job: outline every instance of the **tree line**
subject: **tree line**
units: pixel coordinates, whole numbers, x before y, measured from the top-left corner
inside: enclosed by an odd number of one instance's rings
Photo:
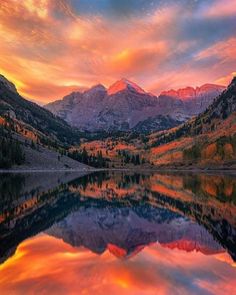
[[[122,158],[123,159],[125,164],[131,164],[129,163],[136,165],[144,164],[145,163],[145,159],[143,157],[142,160],[139,154],[134,155],[130,155],[127,151],[123,150],[118,150],[118,156]]]
[[[108,168],[109,166],[108,162],[111,161],[108,159],[103,157],[102,152],[98,150],[96,155],[94,154],[89,155],[85,147],[81,150],[83,151],[75,150],[73,151],[68,153],[68,156],[73,159],[90,166],[97,168]]]

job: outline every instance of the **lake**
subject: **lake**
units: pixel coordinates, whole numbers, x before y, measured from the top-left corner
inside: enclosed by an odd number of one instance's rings
[[[183,172],[173,173],[133,173],[121,172],[103,172],[86,175],[78,173],[58,173],[0,174],[0,294],[120,294],[236,294],[236,177],[232,175]]]

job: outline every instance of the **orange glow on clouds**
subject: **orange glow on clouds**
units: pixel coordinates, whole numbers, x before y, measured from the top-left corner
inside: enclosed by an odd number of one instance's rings
[[[219,254],[208,256],[195,252],[188,253],[183,251],[166,249],[156,244],[146,248],[137,255],[127,260],[119,260],[107,251],[100,257],[83,248],[74,248],[60,240],[41,234],[23,242],[18,248],[13,256],[0,266],[0,286],[1,294],[106,294],[150,294],[172,294],[177,290],[182,294],[204,294],[208,292],[215,294],[224,294],[236,292],[236,270],[228,254]]]
[[[213,4],[210,9],[206,12],[207,15],[213,18],[215,17],[230,16],[234,16],[236,13],[236,2],[233,0],[225,0],[223,1],[217,0],[214,6]]]
[[[1,0],[0,7],[0,35],[1,39],[0,56],[0,72],[15,83],[20,93],[25,97],[40,100],[46,102],[60,98],[72,91],[88,88],[94,84],[102,83],[106,86],[111,85],[115,80],[125,77],[134,81],[146,90],[157,94],[162,90],[175,87],[194,86],[208,82],[221,81],[226,84],[229,79],[223,79],[235,70],[235,40],[232,36],[228,36],[223,40],[217,40],[210,44],[202,45],[200,41],[186,33],[188,21],[193,20],[201,22],[224,17],[231,17],[236,14],[236,4],[232,4],[232,1],[217,1],[215,6],[205,8],[204,12],[195,12],[187,10],[181,5],[173,4],[157,9],[141,17],[135,15],[121,20],[113,19],[99,14],[87,15],[79,15],[68,1],[62,0],[27,0],[23,1],[9,0]],[[208,63],[213,57],[217,60],[212,68]],[[181,14],[181,20],[187,23],[184,27],[180,21]]]

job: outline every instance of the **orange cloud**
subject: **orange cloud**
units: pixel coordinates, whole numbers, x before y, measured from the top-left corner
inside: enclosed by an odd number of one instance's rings
[[[205,12],[205,16],[212,18],[222,17],[233,16],[236,14],[236,2],[233,0],[226,0],[222,1],[218,0],[212,5],[211,5],[210,9]]]
[[[133,75],[139,73],[141,73],[146,70],[151,71],[153,68],[158,66],[158,63],[162,63],[167,51],[167,45],[163,42],[159,42],[149,48],[148,47],[144,48],[134,49],[126,49],[111,57],[111,59],[107,65],[107,70],[118,74],[122,76],[127,75]]]
[[[24,1],[2,0],[0,7],[0,35],[1,39],[0,56],[0,72],[16,83],[20,93],[27,97],[47,102],[61,97],[76,86],[80,88],[86,88],[98,83],[108,86],[116,80],[122,77],[136,80],[145,90],[158,92],[165,89],[169,82],[179,80],[171,88],[178,84],[199,85],[204,78],[203,83],[215,81],[219,76],[224,76],[233,71],[234,64],[218,66],[217,73],[202,63],[202,68],[196,69],[194,62],[205,59],[218,54],[225,54],[225,60],[235,56],[235,43],[234,38],[228,38],[228,41],[222,41],[221,48],[208,45],[208,49],[199,50],[199,45],[198,41],[185,36],[182,22],[184,19],[188,23],[193,19],[192,14],[182,6],[175,4],[163,7],[141,17],[135,15],[119,20],[111,19],[103,15],[78,15],[68,1],[62,0],[28,0]],[[206,14],[202,14],[201,18],[211,18]]]
[[[232,81],[233,77],[236,77],[236,72],[232,72],[232,73],[223,77],[221,77],[214,82],[221,85],[227,85]]]

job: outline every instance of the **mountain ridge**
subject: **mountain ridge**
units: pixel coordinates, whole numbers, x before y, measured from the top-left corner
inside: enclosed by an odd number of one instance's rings
[[[145,91],[139,86],[128,79],[122,78],[107,88],[100,84],[96,85],[89,89],[83,92],[74,92],[66,96],[62,99],[45,105],[46,108],[66,121],[71,125],[79,128],[84,131],[130,131],[134,130],[142,133],[144,129],[145,133],[164,130],[168,128],[174,127],[191,117],[196,115],[203,111],[223,89],[222,85],[206,84],[199,88],[198,92],[201,93],[201,102],[199,97],[195,95],[191,101],[168,95],[169,92],[164,92],[158,97]],[[165,123],[169,117],[171,120],[171,124],[165,125]],[[139,128],[137,127],[145,125],[145,128]],[[149,125],[155,128],[147,129]],[[148,125],[144,122],[149,121]],[[159,123],[155,124],[158,119]],[[162,117],[166,117],[164,121]]]
[[[160,94],[160,96],[165,95],[163,96],[168,96],[175,97],[182,100],[191,99],[204,93],[205,92],[212,92],[220,90],[224,91],[226,87],[221,85],[215,84],[207,83],[200,86],[194,87],[189,86],[182,88],[176,89],[178,90],[170,89],[172,90],[162,91]]]

